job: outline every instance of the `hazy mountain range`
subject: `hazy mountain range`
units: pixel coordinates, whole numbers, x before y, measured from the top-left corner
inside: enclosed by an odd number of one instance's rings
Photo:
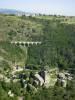
[[[7,9],[0,9],[0,14],[10,14],[19,15],[32,14],[32,13],[20,11],[19,10]]]

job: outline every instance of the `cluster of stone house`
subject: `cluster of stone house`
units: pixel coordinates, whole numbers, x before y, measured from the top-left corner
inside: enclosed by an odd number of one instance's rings
[[[53,76],[54,74],[55,73],[56,76],[55,81],[54,83],[52,83],[53,84],[55,85],[53,85],[52,86],[56,85],[55,84],[57,81],[57,83],[64,87],[66,87],[67,83],[68,80],[72,80],[73,77],[72,77],[70,73],[66,72],[59,72],[56,70],[58,69],[52,69],[48,71],[44,70],[42,70],[38,72],[39,71],[35,72],[32,76],[30,72],[29,71],[29,76],[24,76],[27,74],[20,71],[24,71],[24,68],[19,68],[18,66],[16,67],[15,67],[12,74],[12,78],[9,78],[13,80],[13,82],[16,82],[22,80],[23,84],[24,84],[24,88],[28,88],[26,87],[28,86],[34,90],[36,91],[39,86],[45,86],[47,88],[51,86],[50,84],[51,84],[51,74],[52,74],[51,71],[52,73],[53,71]],[[18,78],[16,73],[15,75],[16,72],[22,72],[18,75],[20,76]],[[30,80],[31,78],[33,81],[31,83],[29,82]],[[1,74],[0,77],[4,79],[4,78]],[[8,94],[10,95],[12,93],[9,92]],[[9,81],[5,78],[7,81],[5,82]],[[53,77],[52,80],[54,81]],[[56,74],[55,71],[56,72],[57,72]]]
[[[50,75],[48,71],[41,71],[37,73],[33,76],[35,77],[34,80],[37,85],[42,86],[49,87],[50,81]]]
[[[24,86],[26,88],[28,84],[28,82],[27,81],[29,81],[31,77],[33,79],[33,82],[32,83],[29,83],[30,85],[29,86],[31,87],[31,86],[34,87],[37,86],[38,87],[38,86],[44,86],[48,88],[50,85],[51,84],[51,71],[45,71],[45,70],[42,70],[38,72],[35,72],[35,74],[33,75],[33,78],[32,75],[30,74],[30,77],[28,77],[29,79],[26,81],[26,80],[25,80],[22,78],[23,79]],[[67,80],[72,80],[72,78],[71,75],[68,72],[58,72],[58,73],[56,73],[57,78],[55,79],[55,82],[59,83],[61,86],[66,87],[67,84]],[[17,68],[16,70],[22,71],[21,70],[19,70],[19,68]],[[55,70],[52,69],[52,72],[55,71]],[[23,74],[21,76],[25,76]],[[20,77],[19,79],[21,79]],[[23,69],[22,69],[23,70]],[[56,71],[57,72],[57,71]]]
[[[39,71],[41,72],[36,72],[36,73],[32,75],[30,73],[29,79],[27,81],[23,79],[24,87],[25,88],[27,88],[27,86],[32,89],[36,91],[36,89],[40,86],[44,86],[48,88],[50,83],[50,76],[48,72],[46,71]],[[32,79],[32,82],[29,81]]]
[[[63,73],[63,72],[59,73],[58,72],[57,79],[57,83],[62,86],[65,87],[67,86],[68,79],[69,81],[72,80],[73,77],[72,77],[70,73],[66,72]]]
[[[50,72],[46,71],[41,71],[36,73],[35,72],[33,79],[33,83],[36,85],[30,84],[29,86],[35,87],[35,85],[40,86],[44,86],[48,88],[49,87],[50,87],[51,81],[50,77],[51,79]],[[66,72],[60,72],[56,75],[57,77],[55,83],[57,83],[61,86],[64,87],[68,86],[67,85],[68,79],[69,81],[73,79],[73,78],[70,73]]]

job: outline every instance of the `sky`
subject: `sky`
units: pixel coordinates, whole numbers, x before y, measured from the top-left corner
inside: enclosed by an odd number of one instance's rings
[[[19,10],[27,12],[29,12],[34,13],[32,12],[37,13],[52,14],[63,15],[71,16],[75,16],[75,0],[0,0],[0,8],[12,9]]]

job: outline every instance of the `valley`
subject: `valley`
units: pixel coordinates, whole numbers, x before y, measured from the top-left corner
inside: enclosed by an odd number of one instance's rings
[[[43,100],[74,100],[75,98],[75,71],[75,17],[61,16],[45,15],[27,16],[23,15],[21,16],[0,14],[0,94],[0,100],[19,100],[18,98],[22,98],[21,100],[42,100],[39,98],[43,98]]]

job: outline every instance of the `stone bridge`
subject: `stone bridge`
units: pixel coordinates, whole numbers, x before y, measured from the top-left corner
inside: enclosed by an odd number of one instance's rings
[[[23,41],[12,41],[11,44],[20,45],[28,45],[26,46],[33,45],[37,45],[42,43],[38,41],[36,42],[30,41],[32,42],[28,41],[27,42]]]

